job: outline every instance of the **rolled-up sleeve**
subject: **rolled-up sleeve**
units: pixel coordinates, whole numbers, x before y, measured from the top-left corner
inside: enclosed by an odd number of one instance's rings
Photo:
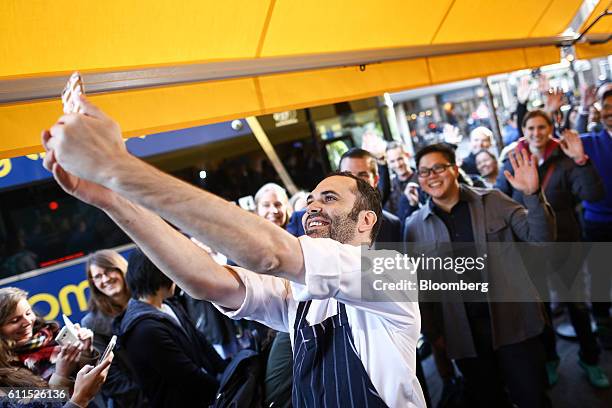
[[[213,303],[217,309],[227,316],[233,319],[241,319],[254,320],[266,325],[276,330],[288,332],[288,300],[291,295],[291,287],[286,279],[265,275],[260,275],[246,269],[235,266],[225,266],[236,272],[243,283],[245,287],[245,297],[243,302],[239,308],[235,310],[228,309]]]

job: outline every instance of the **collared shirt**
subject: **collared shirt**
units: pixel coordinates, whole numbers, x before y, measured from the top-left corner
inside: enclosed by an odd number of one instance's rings
[[[452,208],[448,213],[434,204],[433,200],[428,201],[432,210],[444,223],[448,231],[451,242],[458,243],[475,243],[473,225],[469,205],[465,197],[460,197],[460,199]],[[488,304],[486,302],[486,295],[475,293],[469,300],[465,302],[466,311],[469,318],[485,318],[489,316]],[[454,245],[453,256],[458,257],[475,258],[478,256],[475,245]],[[473,272],[463,275],[464,280],[477,283],[482,281],[482,275]],[[474,302],[476,297],[483,298],[478,302]]]
[[[452,242],[474,242],[474,237],[471,217],[467,201],[460,199],[457,204],[453,207],[449,213],[435,205],[434,201],[430,199],[429,203],[432,210],[444,223],[449,233],[450,238]]]
[[[225,314],[234,319],[246,318],[258,321],[274,329],[290,333],[292,346],[294,344],[293,331],[299,301],[313,300],[305,318],[311,326],[337,314],[338,301],[344,303],[356,350],[374,386],[385,403],[391,407],[425,407],[424,397],[416,376],[416,346],[420,331],[420,314],[417,302],[369,302],[361,299],[361,247],[343,244],[330,239],[301,236],[299,240],[303,252],[305,269],[304,285],[273,276],[261,275],[239,267],[232,267],[244,283],[246,290],[244,302],[237,310],[229,310],[216,306]]]

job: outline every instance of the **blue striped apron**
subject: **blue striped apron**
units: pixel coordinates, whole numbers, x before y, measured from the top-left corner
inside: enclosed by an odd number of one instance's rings
[[[294,355],[292,401],[293,408],[334,407],[387,407],[375,389],[356,351],[344,304],[338,301],[338,314],[330,317],[318,324],[309,326],[306,320],[311,301],[298,303],[294,329]]]

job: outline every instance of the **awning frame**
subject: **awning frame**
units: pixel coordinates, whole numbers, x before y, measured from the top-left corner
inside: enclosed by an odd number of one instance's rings
[[[92,94],[182,84],[251,77],[338,67],[359,66],[363,69],[368,65],[385,62],[408,60],[420,58],[512,49],[551,46],[565,47],[576,42],[576,36],[561,36],[451,44],[428,45],[370,50],[284,57],[273,57],[162,67],[99,73],[83,73],[87,94]],[[59,75],[16,79],[0,80],[0,104],[57,98],[70,72]],[[590,42],[604,41],[605,34],[584,35],[581,41]]]

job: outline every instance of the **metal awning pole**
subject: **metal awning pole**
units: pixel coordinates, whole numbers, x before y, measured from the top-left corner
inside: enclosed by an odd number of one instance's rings
[[[503,148],[503,142],[501,130],[498,119],[497,112],[494,102],[493,95],[487,79],[488,78],[482,78],[482,84],[485,89],[486,94],[487,98],[487,102],[489,109],[491,113],[490,117],[492,122],[491,124],[493,128],[492,129],[496,143],[497,149],[499,154]]]
[[[257,118],[253,116],[245,118],[254,135],[268,158],[277,172],[291,196],[299,191],[281,161],[276,152],[267,135],[261,126]]]

